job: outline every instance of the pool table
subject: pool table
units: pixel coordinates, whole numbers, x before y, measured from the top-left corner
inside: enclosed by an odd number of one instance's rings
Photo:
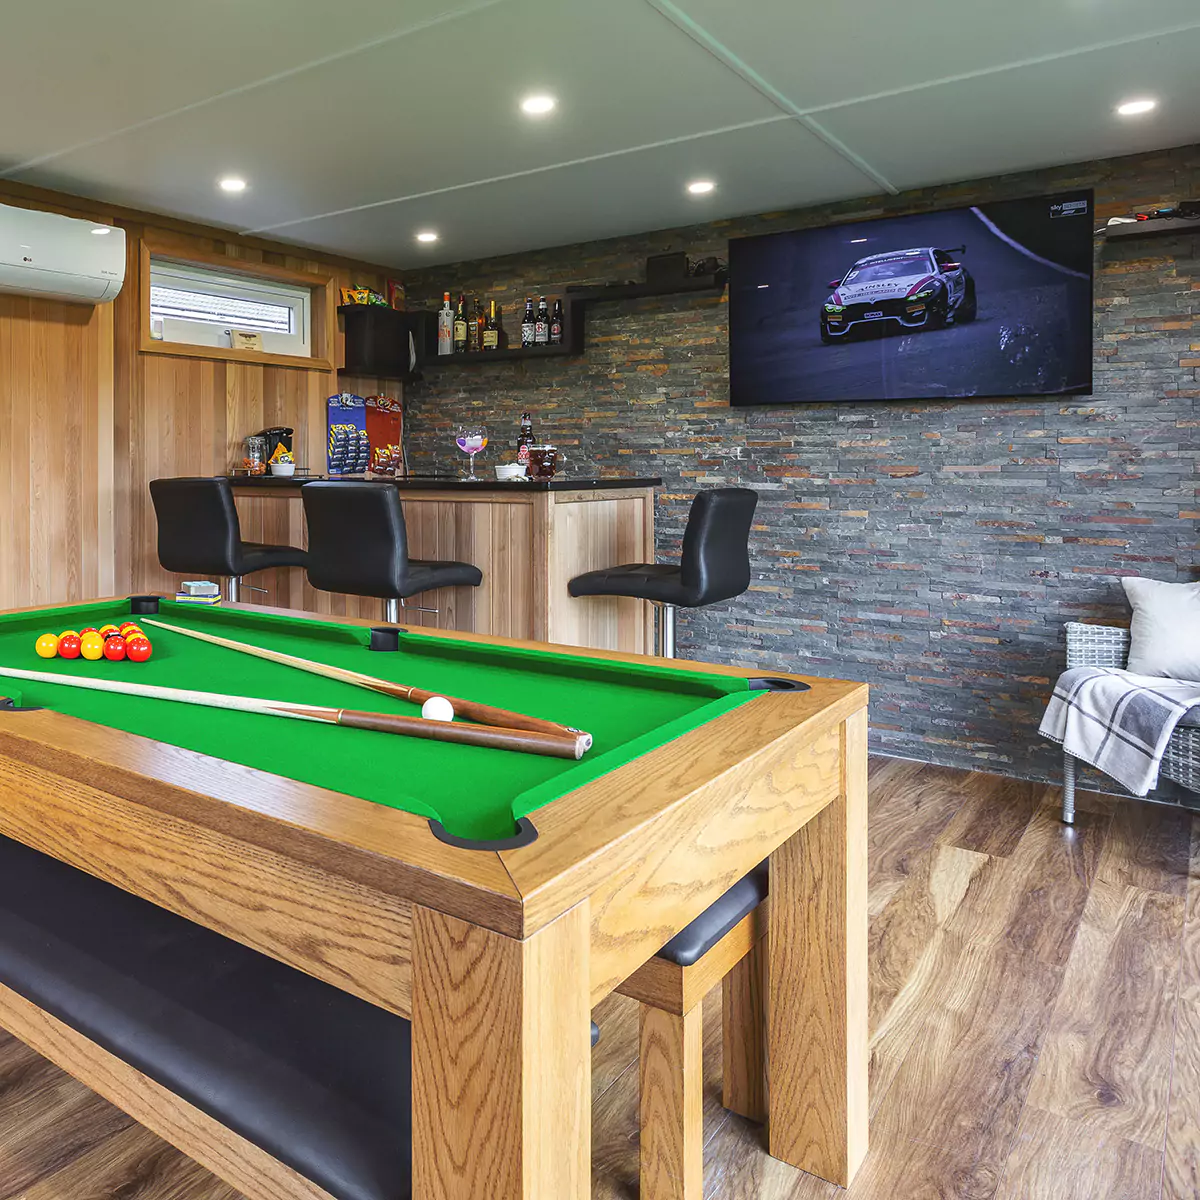
[[[413,1021],[414,1196],[450,1200],[584,1200],[590,1190],[590,1010],[734,883],[769,855],[772,876],[766,966],[770,1153],[844,1187],[866,1150],[866,688],[861,684],[450,633],[386,627],[249,606],[207,609],[149,596],[0,613],[0,666],[382,711],[415,713],[407,703],[147,626],[156,650],[148,664],[39,660],[32,649],[38,633],[140,618],[170,623],[571,724],[593,733],[594,747],[578,762],[0,678],[0,832]]]

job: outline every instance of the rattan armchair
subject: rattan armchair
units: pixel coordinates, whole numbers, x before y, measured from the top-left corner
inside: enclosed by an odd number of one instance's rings
[[[1123,669],[1126,665],[1131,635],[1126,628],[1068,622],[1065,627],[1067,640],[1066,665],[1068,669],[1085,666],[1110,667]],[[1179,725],[1171,736],[1161,767],[1161,774],[1191,791],[1200,792],[1200,728]],[[1064,770],[1062,820],[1068,824],[1074,824],[1076,773],[1076,759],[1064,751]]]

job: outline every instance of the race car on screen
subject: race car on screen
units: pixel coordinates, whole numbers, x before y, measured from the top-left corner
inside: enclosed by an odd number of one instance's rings
[[[914,330],[936,328],[973,321],[977,310],[975,282],[960,260],[966,249],[965,245],[948,249],[927,247],[907,249],[871,255],[857,260],[842,278],[828,283],[833,290],[824,303],[820,313],[820,337],[828,345],[867,325],[877,324]]]

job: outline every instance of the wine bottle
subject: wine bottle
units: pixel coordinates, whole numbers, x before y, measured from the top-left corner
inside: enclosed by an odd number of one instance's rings
[[[467,348],[468,338],[466,304],[464,294],[460,293],[455,312],[453,326],[453,349],[455,353],[464,353]]]
[[[521,327],[521,341],[522,347],[528,347],[533,345],[535,341],[535,322],[533,302],[532,298],[527,297]]]
[[[483,328],[481,349],[485,351],[496,351],[499,347],[499,332],[496,314],[496,305],[494,299],[489,303],[489,311]]]
[[[535,345],[546,345],[549,341],[549,316],[546,299],[540,296],[535,322],[535,330],[534,339]]]
[[[438,332],[437,351],[439,356],[450,355],[454,352],[454,313],[451,306],[450,291],[445,291],[443,298],[443,305],[438,314]]]
[[[477,295],[474,301],[474,306],[467,323],[467,351],[471,353],[480,351],[482,347],[482,336],[485,319],[481,301]]]
[[[562,343],[564,318],[561,298],[555,300],[553,312],[549,327],[549,340],[550,344],[558,345]]]

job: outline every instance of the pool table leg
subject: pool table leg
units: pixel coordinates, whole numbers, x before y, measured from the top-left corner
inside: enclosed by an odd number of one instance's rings
[[[413,1129],[413,1179],[415,1200],[589,1200],[591,1171],[591,1074],[588,904],[584,902],[522,942],[429,909],[414,908],[412,961]]]
[[[843,723],[840,795],[771,855],[768,960],[768,1149],[773,1157],[847,1188],[867,1152],[868,1094],[867,860],[866,713],[862,710]]]

